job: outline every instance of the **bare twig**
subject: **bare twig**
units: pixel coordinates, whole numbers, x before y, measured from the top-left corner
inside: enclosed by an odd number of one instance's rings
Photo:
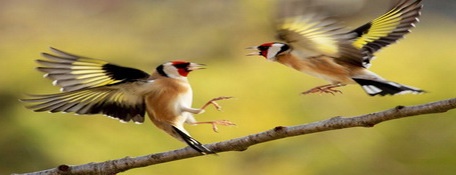
[[[243,151],[253,145],[283,138],[320,132],[339,129],[355,127],[372,127],[377,124],[385,121],[419,115],[435,113],[442,113],[452,109],[456,108],[456,98],[444,100],[420,105],[412,106],[399,106],[385,111],[352,117],[335,117],[321,121],[307,124],[288,127],[278,126],[273,129],[263,132],[234,139],[205,145],[210,149],[216,152],[239,151]],[[198,152],[188,147],[181,149],[165,152],[136,157],[127,157],[119,159],[96,163],[91,163],[71,166],[65,165],[61,165],[56,168],[26,174],[33,175],[37,175],[50,174],[54,175],[61,174],[114,174],[134,168],[142,167],[167,162],[194,157],[202,155]]]

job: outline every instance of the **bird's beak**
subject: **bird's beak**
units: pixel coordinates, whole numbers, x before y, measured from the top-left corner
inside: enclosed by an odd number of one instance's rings
[[[246,55],[247,56],[251,56],[260,55],[260,52],[253,52]],[[258,47],[256,46],[251,47],[245,48],[248,49],[253,49],[258,50]]]
[[[205,64],[191,63],[190,64],[188,68],[188,70],[193,71],[193,70],[206,69],[205,67],[200,67],[203,66],[207,66]]]

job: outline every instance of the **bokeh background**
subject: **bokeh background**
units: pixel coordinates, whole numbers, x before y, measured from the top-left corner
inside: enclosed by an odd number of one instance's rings
[[[26,109],[18,100],[28,94],[42,94],[59,92],[48,79],[42,78],[42,74],[34,69],[38,64],[33,61],[51,46],[76,54],[106,60],[117,64],[134,67],[150,72],[158,65],[169,60],[187,60],[208,65],[209,69],[193,72],[189,78],[193,86],[195,97],[194,106],[198,107],[213,97],[234,95],[237,99],[221,102],[225,110],[221,112],[210,109],[205,113],[197,116],[200,121],[227,119],[239,125],[235,127],[220,127],[220,133],[214,133],[208,125],[186,126],[194,137],[204,143],[216,142],[268,130],[278,125],[287,126],[314,122],[336,116],[354,116],[383,110],[399,105],[412,105],[456,97],[456,21],[456,0],[424,0],[425,7],[421,21],[408,37],[378,53],[371,69],[387,79],[424,89],[430,92],[422,95],[406,95],[382,97],[371,97],[365,94],[359,86],[354,85],[341,88],[343,95],[298,95],[303,91],[326,82],[303,74],[276,63],[269,62],[260,57],[246,57],[248,47],[275,40],[270,19],[282,1],[259,0],[194,0],[190,1],[164,0],[137,0],[133,1],[117,0],[39,0],[0,0],[0,174],[22,173],[52,168],[62,164],[81,164],[121,158],[127,156],[138,156],[181,148],[185,146],[156,128],[148,121],[141,125],[130,123],[125,124],[100,115],[88,116],[78,116],[71,114],[36,113]],[[135,169],[121,174],[216,174],[265,175],[288,174],[453,174],[456,170],[456,111],[446,113],[396,120],[381,124],[373,128],[354,128],[289,138],[254,146],[244,152],[223,153],[218,156],[205,156]],[[325,10],[342,19],[350,26],[357,27],[387,11],[397,1],[371,0],[318,0]]]

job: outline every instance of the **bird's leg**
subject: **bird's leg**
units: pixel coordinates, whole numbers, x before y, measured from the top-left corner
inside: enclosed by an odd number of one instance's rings
[[[203,109],[187,108],[182,108],[183,111],[192,113],[193,114],[200,114],[205,112],[205,110]]]
[[[342,95],[342,91],[336,89],[332,89],[338,87],[345,86],[345,84],[340,84],[341,83],[337,84],[332,84],[324,85],[316,87],[304,92],[302,92],[302,94],[306,94],[317,93],[317,92],[322,93],[329,93],[333,95],[336,95],[333,93],[341,93]]]
[[[232,97],[218,97],[216,98],[215,98],[207,102],[204,106],[199,109],[192,108],[188,108],[186,107],[182,108],[183,111],[192,113],[193,114],[200,114],[205,112],[205,108],[212,104],[214,105],[216,109],[220,111],[221,110],[221,106],[214,101],[229,99],[234,98]]]
[[[200,122],[194,122],[190,124],[211,124],[214,131],[214,132],[218,132],[218,128],[217,125],[230,126],[232,126],[237,125],[227,120],[216,120],[218,121],[214,121]]]
[[[209,101],[199,109],[192,109],[191,111],[197,112],[198,114],[204,112],[204,109],[210,105],[213,104],[216,109],[220,111],[221,110],[221,106],[215,102],[219,100],[224,100],[234,98],[232,97],[218,97]],[[198,122],[193,122],[189,124],[211,124],[214,131],[214,132],[218,132],[218,128],[217,125],[231,126],[235,124],[227,120],[220,120],[216,121]],[[190,111],[191,110],[187,111],[190,112]],[[195,112],[194,114],[196,114]]]
[[[215,98],[209,101],[203,106],[199,109],[203,110],[211,104],[213,104],[216,109],[220,111],[222,109],[220,105],[216,103],[216,101],[221,100],[230,99],[234,97],[218,97],[216,98]]]

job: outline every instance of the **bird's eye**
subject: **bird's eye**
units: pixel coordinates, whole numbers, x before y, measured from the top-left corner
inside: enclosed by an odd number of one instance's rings
[[[177,68],[187,68],[188,67],[190,63],[177,63],[179,64],[175,64],[173,65]]]
[[[267,46],[259,46],[258,49],[262,51],[267,50],[268,50],[269,47]]]

